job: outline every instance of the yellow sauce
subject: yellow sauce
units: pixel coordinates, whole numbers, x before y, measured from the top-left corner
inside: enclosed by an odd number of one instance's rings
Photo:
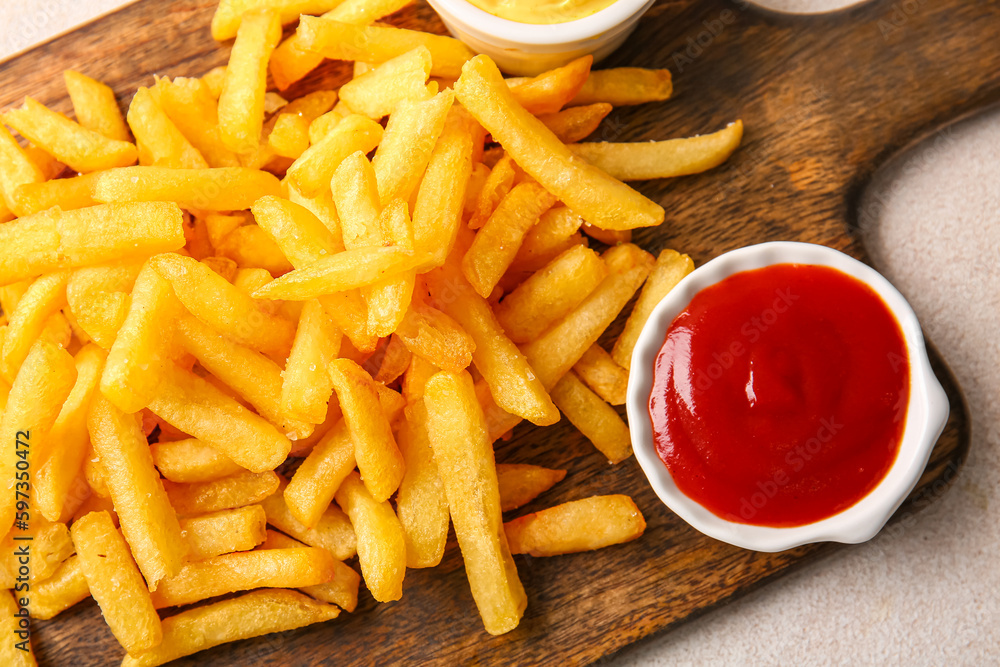
[[[489,13],[504,19],[529,24],[550,24],[563,23],[588,17],[612,5],[616,0],[467,0],[473,5]]]

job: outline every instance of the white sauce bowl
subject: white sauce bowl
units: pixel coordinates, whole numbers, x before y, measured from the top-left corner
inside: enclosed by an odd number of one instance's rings
[[[845,254],[825,246],[792,242],[773,242],[751,246],[726,253],[701,266],[682,280],[654,309],[639,338],[633,353],[626,404],[633,448],[638,461],[655,492],[667,507],[701,533],[736,546],[763,552],[775,552],[822,540],[856,544],[873,538],[916,486],[949,415],[949,402],[943,389],[931,369],[919,323],[910,305],[895,287],[871,267]],[[897,457],[887,473],[874,489],[854,505],[826,519],[800,526],[779,528],[737,523],[721,518],[680,491],[656,451],[648,405],[653,383],[655,361],[671,323],[698,292],[736,273],[786,263],[832,267],[868,285],[881,297],[900,326],[908,353],[910,365],[910,395],[902,439]]]
[[[581,56],[593,54],[596,63],[610,54],[634,31],[640,18],[653,5],[653,0],[618,0],[606,8],[582,19],[554,24],[528,24],[500,18],[478,8],[465,0],[429,0],[451,33],[475,51],[490,56],[505,73],[522,76],[532,76],[563,65]]]

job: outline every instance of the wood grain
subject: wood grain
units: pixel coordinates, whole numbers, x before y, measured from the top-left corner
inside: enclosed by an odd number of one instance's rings
[[[831,15],[796,18],[719,0],[666,0],[652,7],[633,38],[604,64],[667,67],[674,72],[675,97],[667,103],[616,109],[593,138],[614,141],[658,139],[713,131],[739,116],[747,127],[744,144],[727,164],[709,173],[677,180],[641,183],[637,187],[666,206],[667,224],[635,234],[638,242],[652,251],[669,246],[687,252],[700,264],[729,249],[770,240],[799,240],[826,244],[867,260],[858,231],[876,216],[857,209],[862,191],[879,165],[914,141],[933,133],[949,121],[1000,101],[1000,3],[981,0],[877,1]],[[378,606],[365,594],[357,612],[327,624],[213,649],[182,664],[386,664],[586,664],[707,611],[824,554],[846,547],[813,545],[777,554],[748,552],[701,536],[664,508],[651,492],[634,460],[611,468],[566,422],[546,429],[520,427],[511,441],[497,446],[498,461],[535,463],[569,469],[568,478],[533,504],[533,509],[597,493],[631,493],[647,518],[649,528],[642,540],[598,552],[545,559],[518,557],[518,567],[529,594],[529,608],[519,629],[496,639],[484,633],[464,577],[460,555],[452,540],[440,568],[408,572],[402,601]],[[63,112],[71,112],[60,72],[71,67],[113,85],[124,106],[137,86],[152,84],[153,75],[198,75],[228,60],[228,45],[216,46],[208,35],[214,0],[145,0],[0,65],[0,108],[19,102],[27,93]],[[123,654],[90,601],[49,622],[35,623],[34,641],[41,665],[101,665],[115,662]],[[919,486],[887,530],[905,530],[915,512],[941,495],[957,472],[969,446],[969,418],[960,391],[940,356],[932,350],[934,369],[948,391],[952,414]],[[329,62],[295,87],[294,94],[346,81],[348,66]],[[395,25],[445,31],[434,13],[422,3],[389,19]]]

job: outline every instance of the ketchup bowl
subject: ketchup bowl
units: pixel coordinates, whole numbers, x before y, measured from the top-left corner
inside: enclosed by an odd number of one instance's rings
[[[772,553],[819,541],[858,543],[873,538],[913,490],[947,421],[950,403],[931,368],[919,322],[908,302],[884,277],[867,265],[843,253],[821,245],[792,242],[770,242],[725,253],[688,274],[653,310],[633,350],[626,406],[635,456],[654,490],[665,505],[694,528],[711,537],[747,549]],[[805,300],[796,318],[824,308],[847,315],[843,329],[835,322],[817,322],[802,347],[811,351],[813,357],[801,362],[779,344],[775,353],[757,346],[733,347],[736,357],[746,354],[748,358],[710,369],[721,389],[706,381],[694,388],[706,355],[691,342],[686,348],[664,341],[690,340],[699,333],[689,322],[712,323],[712,299],[720,294],[745,305],[741,292],[750,278],[777,275],[787,280],[801,276],[804,293],[828,294],[830,301]],[[889,380],[898,375],[900,388],[888,428],[875,418],[886,409],[857,394],[872,384],[876,399],[889,406],[894,395],[882,390],[872,357],[881,353],[877,342],[854,340],[846,356],[862,364],[853,370],[839,366],[834,353],[823,359],[824,342],[813,340],[831,331],[831,350],[850,346],[833,338],[866,329],[852,318],[856,311],[881,313],[902,354],[888,353],[906,363],[904,368],[890,359],[893,371],[881,373]],[[796,477],[803,459],[789,449],[800,432],[795,430],[796,396],[814,407],[816,395],[831,396],[836,406],[861,405],[861,416],[847,415],[843,438],[835,431],[794,449],[811,462],[807,478]],[[711,451],[711,437],[693,448],[684,463],[674,453],[700,433],[723,433],[736,432],[735,444]],[[749,368],[745,405],[733,400],[731,414],[717,408],[718,396],[742,396],[743,373]],[[825,505],[824,492],[835,493],[842,486],[867,480],[858,493]],[[672,390],[682,377],[678,401],[659,400],[658,372]],[[766,312],[763,323],[751,317],[741,330],[753,342],[754,326],[764,332],[776,316]],[[825,279],[841,280],[847,288],[842,294],[815,292]],[[748,470],[776,470],[773,478],[734,479],[744,466]],[[850,444],[842,458],[844,473],[831,463],[829,480],[822,479],[842,443]],[[779,359],[779,380],[754,380],[754,374],[768,378],[768,361]],[[740,438],[744,412],[762,427]],[[767,435],[788,425],[789,436],[769,441]],[[792,474],[767,458],[797,464]],[[813,516],[807,512],[809,505],[835,509]],[[787,420],[768,424],[769,414],[788,414]],[[753,489],[740,497],[739,514],[735,511],[738,489]],[[681,348],[678,362],[660,363]],[[865,459],[867,447],[884,461]],[[703,400],[704,413],[692,396],[713,396]],[[823,420],[819,430],[838,423],[836,416],[832,422]],[[707,490],[723,490],[719,502]],[[874,315],[871,328],[873,338],[879,333]],[[882,451],[883,440],[894,449]],[[728,381],[722,374],[734,368]],[[777,400],[778,412],[768,412]]]

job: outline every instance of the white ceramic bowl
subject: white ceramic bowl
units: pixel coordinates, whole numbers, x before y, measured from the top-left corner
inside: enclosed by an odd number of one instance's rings
[[[605,9],[585,18],[557,24],[527,24],[500,18],[482,10],[465,0],[429,0],[451,33],[476,51],[490,56],[504,72],[515,75],[532,76],[567,63],[586,54],[593,54],[596,62],[601,60],[622,44],[635,28],[639,19],[653,3],[653,0],[618,0]]]
[[[694,271],[680,282],[654,309],[638,340],[633,354],[627,398],[627,410],[633,446],[637,459],[654,490],[667,507],[699,531],[709,536],[743,548],[767,552],[779,551],[809,543],[824,541],[858,543],[873,538],[914,488],[946,423],[949,412],[947,396],[931,369],[919,323],[912,309],[897,289],[872,268],[840,252],[824,246],[804,243],[775,242],[751,246],[723,254]],[[880,483],[855,505],[827,519],[797,527],[775,528],[731,522],[716,515],[681,492],[656,452],[648,406],[653,380],[655,360],[671,323],[699,291],[735,273],[783,263],[819,265],[835,268],[867,284],[882,298],[900,325],[910,360],[910,397],[901,445],[896,460]]]

